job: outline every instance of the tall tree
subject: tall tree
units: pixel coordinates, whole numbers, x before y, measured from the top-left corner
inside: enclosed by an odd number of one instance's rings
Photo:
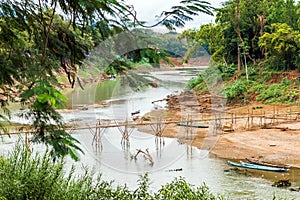
[[[247,56],[247,60],[251,60],[255,65],[264,58],[264,50],[258,46],[259,39],[264,33],[270,31],[271,23],[279,23],[290,22],[292,28],[298,25],[294,18],[298,19],[297,10],[293,0],[283,1],[285,0],[264,0],[259,4],[253,0],[230,0],[223,3],[223,8],[217,9],[216,22],[222,25],[223,29],[226,48],[231,56],[228,61],[230,63],[236,63],[239,48],[240,48],[243,54]],[[238,43],[241,45],[234,45]]]
[[[266,49],[266,56],[267,54],[266,62],[269,62],[271,67],[280,70],[286,70],[299,68],[300,62],[300,35],[299,31],[295,31],[285,23],[273,23],[272,26],[272,33],[265,33],[260,39],[260,46]]]
[[[300,3],[296,4],[294,0],[263,0],[259,3],[254,0],[228,0],[223,3],[223,7],[216,10],[216,23],[209,25],[203,25],[197,30],[188,30],[183,32],[181,37],[189,37],[193,39],[195,46],[208,44],[212,56],[212,60],[217,64],[233,64],[237,65],[237,69],[241,69],[241,63],[247,71],[248,63],[256,66],[266,59],[270,64],[270,61],[278,61],[277,64],[282,63],[280,69],[293,69],[297,64],[298,51],[295,42],[297,39],[296,34],[299,29],[299,19],[300,11],[299,7]],[[275,23],[281,24],[286,23],[287,31],[283,32],[283,26],[280,27],[272,25]],[[281,39],[280,52],[277,51],[279,47],[274,48],[278,43],[274,42],[279,38]],[[292,53],[292,59],[287,60],[288,55]],[[273,43],[269,41],[270,37],[274,39]],[[186,52],[190,53],[194,46]],[[268,54],[268,58],[264,57]],[[276,59],[276,56],[281,59]]]

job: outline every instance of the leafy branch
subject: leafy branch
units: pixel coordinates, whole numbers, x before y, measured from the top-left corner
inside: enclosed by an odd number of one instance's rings
[[[200,12],[201,13],[204,13],[209,15],[213,15],[212,10],[214,9],[209,3],[205,1],[193,0],[184,0],[179,3],[183,5],[177,6],[173,6],[170,11],[163,11],[158,18],[160,19],[157,23],[148,26],[138,20],[137,16],[137,12],[135,11],[133,6],[132,5],[130,10],[128,9],[128,13],[132,16],[134,20],[134,24],[136,23],[142,27],[147,28],[152,28],[157,26],[161,24],[167,27],[168,29],[172,30],[176,29],[173,27],[184,27],[186,21],[189,21],[193,20],[192,16],[198,16]]]

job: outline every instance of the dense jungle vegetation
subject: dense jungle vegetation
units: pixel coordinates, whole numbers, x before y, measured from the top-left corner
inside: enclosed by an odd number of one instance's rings
[[[211,55],[212,66],[217,66],[221,73],[224,84],[223,92],[229,103],[248,103],[253,101],[257,101],[267,103],[292,104],[299,104],[300,52],[300,3],[293,0],[274,0],[257,2],[250,0],[225,1],[222,8],[217,9],[216,19],[216,23],[203,25],[198,29],[186,30],[181,34],[180,38],[192,38],[194,41],[194,47],[190,51],[200,45],[209,46],[207,48]],[[203,73],[196,79],[189,81],[188,89],[194,88],[199,92],[207,89],[206,80],[210,78],[209,73]]]

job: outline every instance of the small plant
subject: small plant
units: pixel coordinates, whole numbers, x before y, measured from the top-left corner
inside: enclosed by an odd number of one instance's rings
[[[250,82],[242,79],[238,79],[237,81],[230,83],[227,84],[225,88],[225,93],[228,100],[230,103],[233,100],[245,100],[246,94],[247,93]]]

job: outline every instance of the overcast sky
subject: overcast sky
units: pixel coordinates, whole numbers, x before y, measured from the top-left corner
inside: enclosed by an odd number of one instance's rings
[[[140,21],[146,21],[150,23],[148,24],[154,24],[155,22],[155,16],[160,14],[162,11],[166,11],[170,10],[171,7],[175,5],[179,5],[180,0],[127,0],[128,4],[133,5],[134,7],[137,12],[137,16]],[[198,28],[201,24],[206,24],[212,22],[214,22],[214,17],[204,14],[201,13],[199,16],[195,16],[193,21],[187,23],[184,29],[196,27],[194,28]],[[209,0],[206,2],[210,2],[213,7],[221,7],[221,2],[224,2],[224,0],[213,0],[209,1]],[[176,30],[179,31],[181,30]]]

